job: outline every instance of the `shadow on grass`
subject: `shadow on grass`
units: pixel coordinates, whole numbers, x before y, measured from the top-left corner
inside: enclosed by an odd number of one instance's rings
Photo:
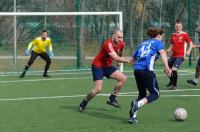
[[[97,118],[102,119],[115,121],[119,121],[121,123],[128,124],[127,119],[129,118],[123,117],[116,116],[116,112],[120,110],[119,108],[114,108],[113,106],[113,109],[101,108],[88,107],[85,112],[79,112],[79,108],[78,106],[68,105],[64,105],[66,106],[61,106],[61,108],[70,110],[71,111],[77,112],[78,113],[83,114]]]

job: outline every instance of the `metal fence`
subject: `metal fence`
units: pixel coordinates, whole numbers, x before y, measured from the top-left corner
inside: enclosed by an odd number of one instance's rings
[[[162,27],[165,31],[165,40],[166,47],[168,47],[170,36],[174,31],[174,23],[176,19],[180,19],[183,24],[184,31],[188,32],[195,43],[195,28],[199,25],[200,5],[200,0],[0,0],[0,12],[77,12],[92,12],[115,11],[123,11],[123,24],[124,40],[126,43],[126,49],[125,56],[131,56],[132,51],[136,48],[139,43],[147,38],[146,31],[147,27]],[[39,35],[41,30],[45,29],[49,30],[52,39],[54,44],[54,48],[57,56],[77,56],[77,43],[79,40],[81,47],[81,56],[85,56],[85,54],[91,57],[96,54],[102,41],[109,37],[112,30],[115,27],[118,19],[116,16],[106,16],[78,17],[73,16],[67,17],[61,17],[57,16],[51,17],[40,16],[24,17],[17,17],[17,33],[16,38],[14,38],[14,33],[13,26],[14,18],[9,16],[0,16],[0,64],[1,66],[0,71],[20,71],[27,60],[27,58],[16,61],[17,64],[13,64],[13,59],[8,57],[13,55],[13,47],[14,39],[17,40],[17,56],[23,56],[23,52],[30,41]],[[80,67],[77,67],[77,58],[74,60],[55,60],[59,64],[52,66],[52,70],[58,70],[82,68],[90,68],[90,60],[84,60],[84,58],[80,58]],[[36,64],[33,70],[40,70]],[[40,66],[43,62],[37,64]],[[79,35],[76,31],[80,31]],[[196,54],[193,54],[194,57]]]

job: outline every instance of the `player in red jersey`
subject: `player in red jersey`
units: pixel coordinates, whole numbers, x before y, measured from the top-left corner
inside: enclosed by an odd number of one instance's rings
[[[122,87],[125,83],[127,79],[127,78],[125,75],[112,65],[112,62],[115,61],[121,63],[131,63],[130,60],[129,60],[122,58],[122,54],[125,44],[122,39],[123,39],[123,34],[121,30],[115,30],[112,35],[112,38],[109,39],[102,44],[100,51],[94,59],[92,63],[92,70],[94,86],[93,88],[86,96],[82,101],[79,106],[79,110],[80,112],[84,112],[89,101],[101,91],[103,86],[103,77],[111,78],[117,80],[117,83],[114,88],[110,96],[107,101],[107,104],[114,106],[118,108],[120,107],[120,106],[117,101],[116,97],[118,93],[121,89]]]
[[[177,83],[178,75],[177,70],[178,72],[179,67],[184,60],[184,53],[185,43],[186,43],[190,45],[187,51],[186,50],[186,55],[189,56],[193,46],[192,40],[190,38],[188,33],[182,31],[182,22],[181,24],[180,20],[176,20],[175,27],[176,32],[172,34],[171,39],[171,44],[169,48],[169,49],[166,50],[167,52],[172,51],[172,55],[169,59],[168,61],[169,65],[172,70],[172,76],[170,77],[170,81],[167,85],[167,87],[173,86],[169,89],[171,90],[175,90],[177,87]]]

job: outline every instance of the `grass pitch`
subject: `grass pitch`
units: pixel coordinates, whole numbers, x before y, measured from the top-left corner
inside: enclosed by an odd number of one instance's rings
[[[118,98],[119,101],[122,106],[121,108],[115,108],[106,104],[106,101],[116,81],[112,80],[104,79],[104,87],[101,93],[90,102],[85,113],[77,112],[78,105],[83,98],[91,89],[93,84],[91,74],[90,72],[83,72],[79,73],[75,72],[69,73],[50,73],[51,78],[43,78],[41,73],[35,74],[35,75],[28,73],[24,79],[19,79],[17,75],[4,75],[0,76],[0,92],[0,131],[7,132],[95,132],[133,132],[131,131],[143,132],[196,132],[200,131],[199,124],[199,119],[200,115],[199,110],[200,106],[199,102],[200,94],[200,89],[199,84],[195,87],[186,83],[186,80],[193,78],[193,69],[187,69],[189,70],[179,71],[178,90],[174,91],[169,91],[165,86],[169,80],[161,70],[156,71],[161,93],[160,98],[156,101],[139,109],[138,116],[139,123],[135,124],[128,124],[128,114],[130,107],[130,102],[137,97],[137,88],[132,71],[124,73],[128,76],[128,81],[122,90]],[[186,109],[188,113],[188,118],[182,122],[176,122],[173,116],[174,110],[179,107],[182,107]]]

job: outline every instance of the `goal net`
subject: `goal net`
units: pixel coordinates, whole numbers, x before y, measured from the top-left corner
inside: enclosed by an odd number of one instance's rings
[[[111,32],[117,27],[122,30],[122,12],[1,12],[0,15],[0,48],[0,66],[1,64],[0,72],[18,72],[22,70],[27,62],[30,56],[25,56],[24,52],[30,42],[36,37],[40,36],[43,29],[49,30],[49,37],[52,39],[53,49],[55,55],[52,59],[52,63],[49,71],[58,71],[83,70],[90,69],[92,59],[97,53],[103,41],[110,37],[111,37]],[[29,71],[43,71],[44,65],[44,61],[39,57],[31,67]],[[123,68],[121,65],[121,70]]]

